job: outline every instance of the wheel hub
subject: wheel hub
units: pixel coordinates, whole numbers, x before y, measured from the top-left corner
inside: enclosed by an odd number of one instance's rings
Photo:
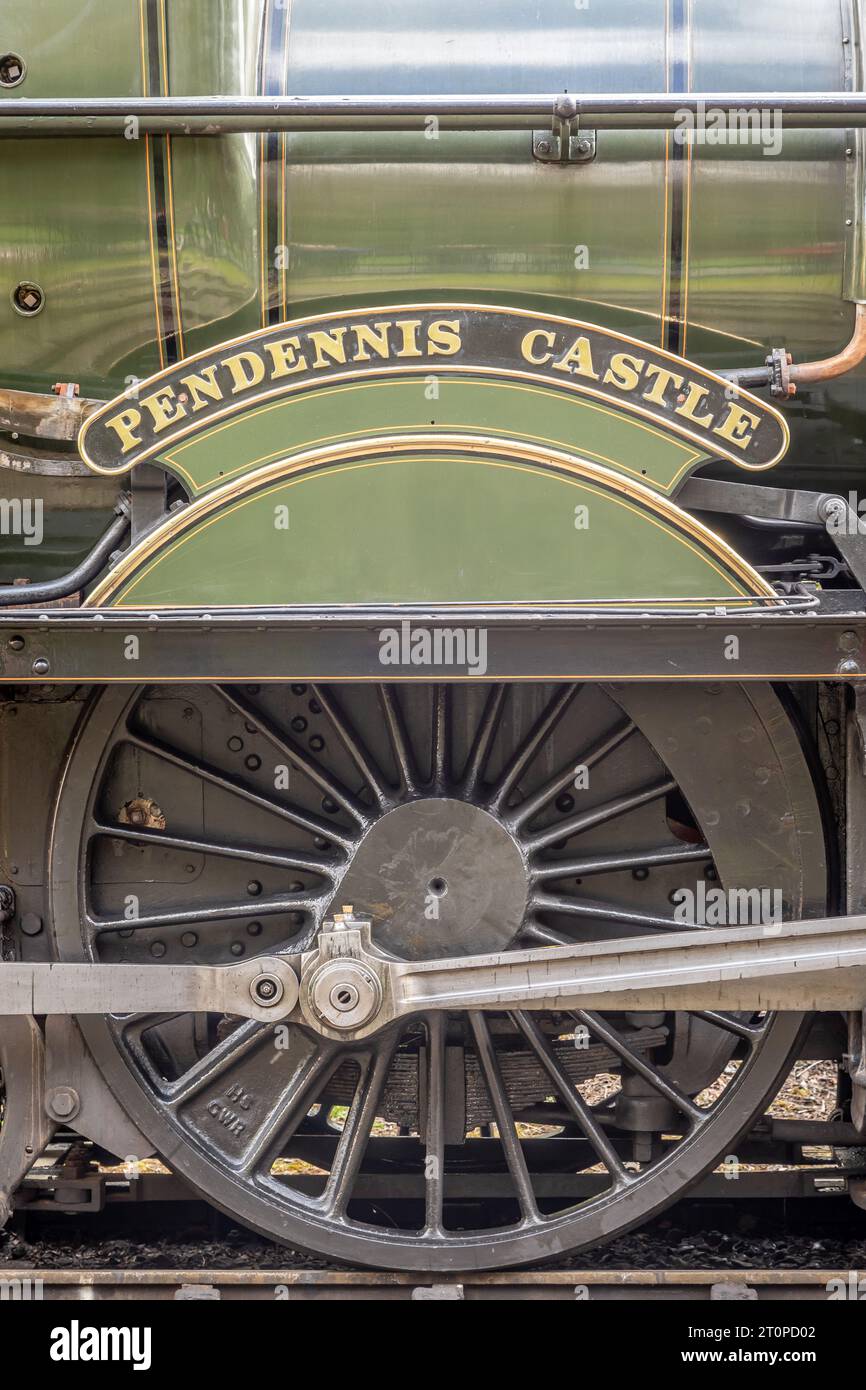
[[[390,810],[367,831],[348,869],[330,910],[350,901],[359,916],[368,917],[376,924],[374,934],[378,946],[402,959],[434,959],[452,955],[482,954],[507,949],[521,930],[527,906],[527,872],[523,855],[508,829],[489,812],[469,802],[445,797],[420,799]]]

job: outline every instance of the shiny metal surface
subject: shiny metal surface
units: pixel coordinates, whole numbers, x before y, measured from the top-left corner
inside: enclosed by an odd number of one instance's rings
[[[162,137],[2,141],[0,161],[13,196],[4,200],[4,245],[23,249],[7,267],[6,291],[25,278],[45,290],[45,311],[30,319],[15,314],[0,283],[0,381],[47,391],[60,376],[80,382],[83,395],[111,396],[130,378],[158,369],[172,349],[183,355],[307,308],[459,293],[559,310],[680,350],[715,368],[759,364],[770,346],[785,345],[800,359],[831,356],[849,340],[853,314],[841,297],[856,160],[845,130],[785,130],[781,152],[771,158],[760,145],[678,147],[671,132],[599,130],[597,159],[585,166],[555,167],[532,158],[531,131],[448,131],[444,121],[420,131],[318,131],[165,141]],[[600,0],[581,10],[569,0],[504,0],[472,7],[450,0],[431,8],[424,0],[296,0],[287,8],[265,0],[192,0],[180,7],[149,0],[121,7],[108,0],[43,0],[25,7],[1,0],[4,41],[27,60],[26,80],[0,96],[0,106],[62,98],[138,100],[145,96],[301,99],[332,93],[357,98],[503,97],[519,107],[539,93],[579,93],[585,100],[689,91],[850,94],[860,69],[859,32],[836,0],[770,0],[759,8],[734,0]],[[845,381],[791,409],[797,429],[790,471],[802,481],[830,463],[842,471],[854,466],[858,386]],[[160,212],[152,165],[164,145],[167,204]]]

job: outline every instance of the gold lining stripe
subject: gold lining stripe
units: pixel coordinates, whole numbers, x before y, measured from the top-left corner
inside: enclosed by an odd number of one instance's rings
[[[268,328],[267,301],[267,244],[266,221],[266,182],[267,154],[266,135],[262,134],[259,138],[260,142],[260,166],[259,170],[260,182],[260,208],[259,212],[260,228],[260,265],[261,319],[263,328]]]
[[[670,215],[670,162],[671,134],[668,130],[664,137],[663,195],[664,201],[662,239],[662,268],[660,330],[659,347],[664,350],[667,327],[667,303],[669,263]],[[670,32],[670,8],[671,0],[664,0],[664,49],[663,60],[665,92],[670,93],[670,61],[669,54]]]
[[[155,226],[156,214],[151,167],[151,136],[145,133],[144,144],[147,192],[148,224],[157,345],[161,370],[165,370],[166,365],[160,307],[160,287],[155,236]],[[140,36],[140,48],[143,96],[151,96],[147,64],[146,35],[146,0],[139,0]]]
[[[172,135],[165,135],[166,167],[165,171],[168,217],[168,233],[170,252],[171,273],[173,278],[173,292],[177,342],[181,361],[185,358],[185,348],[177,251],[173,181],[172,150]],[[162,95],[170,95],[168,65],[167,0],[160,0],[160,22],[162,41],[160,60]]]
[[[262,132],[259,137],[259,206],[260,258],[261,321],[263,329],[268,329],[268,250],[266,208],[267,144],[268,136],[266,132]],[[268,58],[266,44],[271,20],[272,0],[265,0],[262,17],[260,92],[265,93]]]
[[[288,152],[289,132],[283,131],[281,138],[281,241],[283,249],[280,279],[282,314],[284,320],[288,318],[288,252],[289,248],[288,233]],[[285,28],[282,73],[282,90],[284,95],[288,95],[289,83],[288,79],[289,67],[289,45],[293,13],[293,0],[287,0],[287,10],[285,18]]]
[[[689,298],[691,242],[692,194],[694,141],[687,142],[684,178],[684,217],[681,268],[681,351],[685,357],[689,324],[688,312]],[[691,93],[693,86],[693,0],[685,0],[687,92]]]
[[[170,517],[126,555],[85,601],[84,607],[98,607],[136,573],[148,559],[213,512],[224,513],[225,504],[260,490],[272,481],[281,486],[295,474],[313,471],[341,462],[352,462],[363,449],[376,454],[387,452],[411,454],[444,450],[501,455],[585,480],[595,480],[614,493],[621,493],[639,503],[641,512],[668,520],[672,527],[696,540],[730,572],[757,595],[774,598],[774,591],[758,573],[721,538],[663,496],[638,483],[580,457],[558,450],[540,451],[524,443],[492,437],[484,441],[470,435],[434,435],[423,437],[395,435],[384,439],[354,441],[349,445],[310,451],[292,460],[283,460],[210,492],[181,512]]]

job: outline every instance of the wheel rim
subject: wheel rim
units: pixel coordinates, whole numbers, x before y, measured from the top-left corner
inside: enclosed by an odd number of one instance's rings
[[[324,916],[345,901],[374,919],[374,939],[397,956],[436,956],[654,932],[672,926],[671,889],[707,873],[739,888],[780,884],[790,915],[822,910],[825,891],[821,857],[807,851],[821,824],[804,761],[773,693],[734,687],[424,687],[405,688],[230,687],[105,690],[95,699],[68,760],[57,801],[51,852],[52,918],[60,957],[208,963],[311,946]],[[784,1076],[802,1022],[798,1017],[523,1015],[436,1016],[389,1028],[361,1045],[332,1043],[306,1029],[175,1017],[81,1020],[90,1046],[117,1096],[170,1164],[220,1207],[265,1234],[336,1258],[399,1268],[468,1268],[531,1262],[612,1237],[659,1211],[726,1154]],[[618,1099],[590,1105],[579,1085],[605,1067],[619,1078]],[[719,748],[732,737],[761,792],[753,802]],[[693,1099],[732,1059],[736,1069],[712,1104]]]

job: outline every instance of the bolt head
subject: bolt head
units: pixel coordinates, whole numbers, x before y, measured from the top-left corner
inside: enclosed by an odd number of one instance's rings
[[[254,1001],[264,1007],[275,1007],[282,999],[284,991],[282,983],[275,975],[264,974],[257,977],[250,985],[250,994]]]
[[[80,1107],[80,1099],[78,1093],[71,1087],[62,1086],[51,1089],[46,1097],[46,1107],[50,1116],[61,1121],[70,1121],[78,1114]]]

